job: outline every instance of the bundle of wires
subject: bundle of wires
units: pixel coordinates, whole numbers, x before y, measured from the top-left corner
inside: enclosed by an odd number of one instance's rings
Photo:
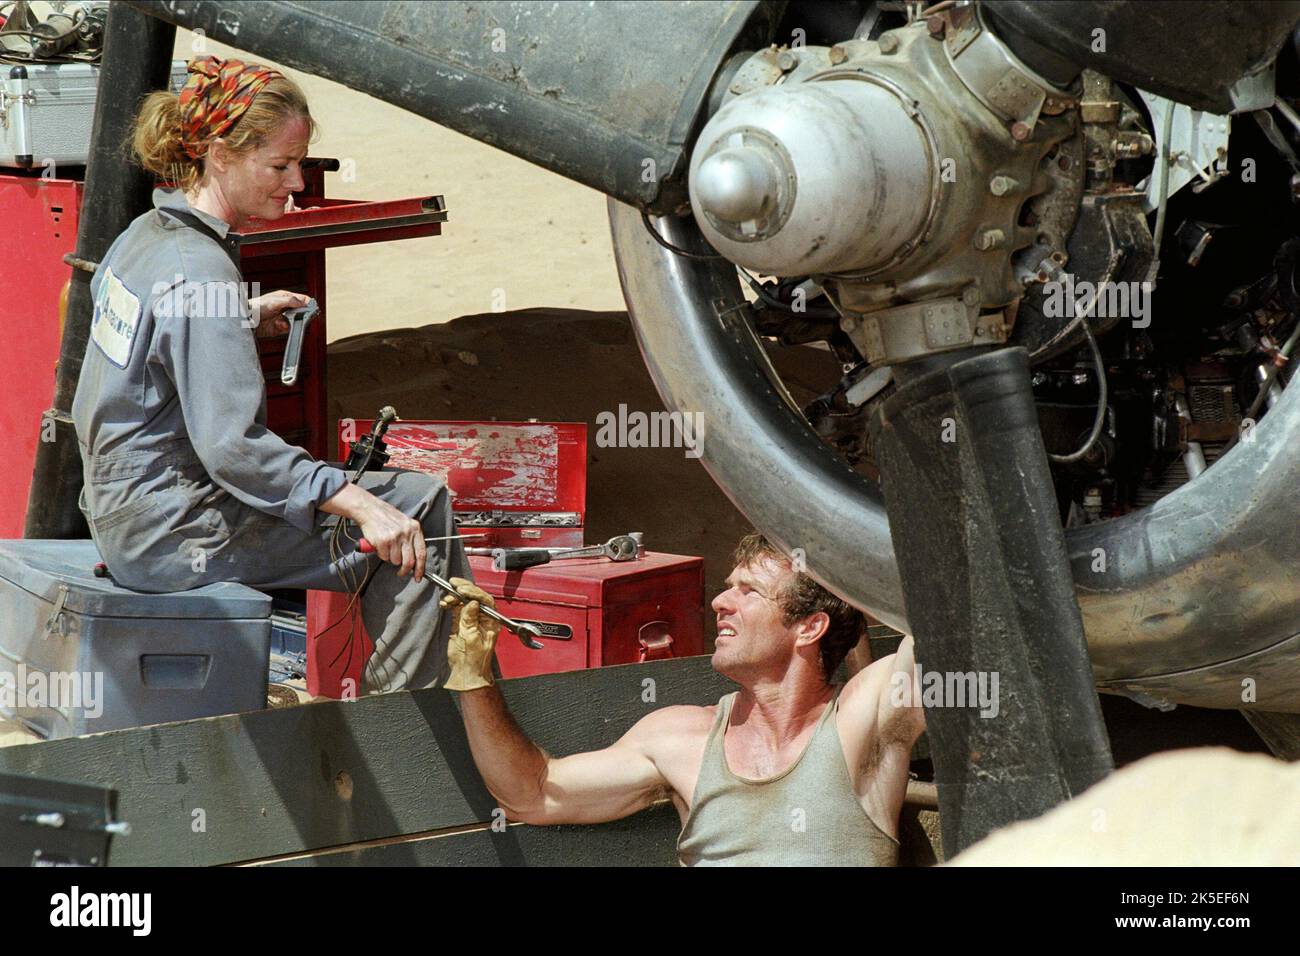
[[[359,614],[359,600],[379,564],[370,564],[364,578],[358,580],[356,571],[343,560],[358,549],[359,539],[353,536],[349,530],[350,520],[339,515],[331,534],[329,550],[332,564],[350,596],[349,601],[342,615],[315,636],[318,638],[331,631],[345,620],[349,622],[348,637],[331,662],[331,667],[347,652],[347,659],[343,666],[344,673],[351,666],[357,635],[357,621]],[[368,468],[373,455],[373,444],[350,479],[355,485]],[[352,546],[346,547],[345,542]]]

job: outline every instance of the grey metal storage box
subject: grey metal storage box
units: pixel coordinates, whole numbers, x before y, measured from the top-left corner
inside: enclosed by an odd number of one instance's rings
[[[100,70],[96,63],[20,64],[0,63],[0,166],[43,168],[49,165],[83,165],[87,163]],[[186,61],[172,61],[171,90],[178,91],[185,81],[187,73]]]
[[[0,716],[16,719],[44,737],[53,738],[265,708],[266,704],[272,604],[270,596],[240,584],[219,583],[184,592],[148,594],[128,590],[93,574],[100,557],[91,540],[0,540]]]

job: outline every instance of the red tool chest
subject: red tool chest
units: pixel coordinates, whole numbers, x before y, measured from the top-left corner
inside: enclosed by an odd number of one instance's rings
[[[37,175],[0,173],[0,324],[5,329],[5,351],[15,375],[9,376],[0,406],[0,431],[6,438],[8,453],[13,456],[0,496],[0,538],[22,538],[42,418],[53,401],[56,366],[61,346],[60,299],[71,269],[61,258],[75,249],[83,184],[77,180],[43,178]]]
[[[470,557],[475,582],[497,600],[497,607],[505,616],[539,625],[545,649],[538,651],[524,647],[514,635],[503,630],[497,641],[497,658],[505,678],[703,654],[703,559],[648,551],[635,561],[615,562],[603,558],[565,560],[520,571],[494,572],[491,557]]]
[[[338,168],[337,159],[315,158],[304,161],[304,190],[294,196],[299,209],[273,222],[255,221],[241,232],[241,267],[246,281],[260,283],[263,293],[283,288],[315,297],[322,310],[307,329],[296,385],[281,385],[280,372],[287,335],[257,340],[267,384],[268,427],[322,460],[329,456],[329,431],[325,417],[326,401],[325,364],[327,333],[325,250],[334,247],[439,234],[447,215],[441,195],[380,202],[356,202],[325,197],[324,173]],[[0,426],[10,438],[10,451],[17,454],[0,497],[0,538],[22,538],[32,473],[43,413],[51,406],[61,339],[59,299],[71,272],[61,257],[75,248],[83,183],[77,179],[53,179],[17,171],[0,174],[0,286],[6,293],[0,301],[0,322],[6,330],[8,351],[23,374],[15,378],[0,408]]]
[[[494,572],[490,556],[470,556],[474,580],[494,597],[502,614],[539,625],[544,650],[525,649],[514,635],[503,631],[497,642],[497,656],[504,677],[515,677],[703,653],[703,559],[645,551],[634,561],[614,562],[604,558],[562,560],[521,571]],[[464,542],[473,547],[576,547],[583,543],[586,490],[586,425],[581,423],[499,422],[398,422],[390,427],[387,437],[391,465],[437,475],[449,485],[459,531],[484,536]],[[345,677],[359,687],[362,667],[373,645],[347,593],[310,590],[308,594],[307,689],[311,694],[340,697]],[[346,420],[340,423],[340,451],[371,430],[370,420]]]

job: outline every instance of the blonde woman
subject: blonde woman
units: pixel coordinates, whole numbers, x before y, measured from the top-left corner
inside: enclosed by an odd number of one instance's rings
[[[282,312],[307,300],[284,290],[249,299],[239,269],[235,233],[249,218],[278,219],[303,184],[301,169],[315,126],[301,89],[281,73],[259,65],[210,57],[192,62],[181,94],[155,92],[143,101],[132,140],[142,166],[176,188],[154,190],[153,209],[140,216],[113,242],[91,283],[95,315],[72,412],[84,465],[83,511],[111,576],[124,587],[153,592],[182,590],[224,580],[258,587],[348,590],[369,576],[360,611],[376,646],[359,690],[374,691],[436,685],[444,665],[447,627],[434,587],[423,580],[425,564],[446,575],[469,576],[462,547],[453,540],[427,552],[425,538],[454,534],[448,490],[429,476],[411,472],[369,473],[352,485],[345,473],[286,443],[265,427],[266,392],[254,338],[286,330]],[[378,558],[353,552],[332,561],[327,514],[352,521],[376,549]]]

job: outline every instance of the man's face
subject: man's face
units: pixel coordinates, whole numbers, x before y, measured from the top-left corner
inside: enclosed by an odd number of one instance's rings
[[[305,119],[296,117],[283,125],[263,144],[247,153],[230,156],[225,177],[225,195],[240,217],[241,222],[250,217],[271,221],[284,215],[287,201],[291,193],[302,189],[304,184],[300,165],[308,150],[309,128]]]
[[[716,613],[717,639],[712,664],[715,670],[735,680],[762,675],[771,675],[777,679],[786,670],[794,653],[796,636],[794,628],[785,624],[777,599],[791,572],[788,567],[774,559],[763,557],[748,565],[735,568],[725,581],[729,587],[713,600],[712,606]]]

